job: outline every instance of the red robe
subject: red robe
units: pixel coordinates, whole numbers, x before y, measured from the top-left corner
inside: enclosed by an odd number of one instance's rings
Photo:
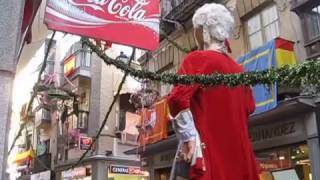
[[[183,85],[176,85],[168,97],[168,101],[171,115],[174,117],[181,111],[189,108],[192,112],[196,127],[200,135],[201,141],[206,144],[203,150],[206,171],[199,175],[199,170],[191,166],[190,175],[190,179],[205,180],[259,180],[255,158],[248,133],[248,116],[255,110],[255,105],[252,93],[250,88],[240,86],[233,88],[229,88],[224,86],[202,87],[198,85],[187,86]],[[243,72],[243,68],[239,65],[231,58],[225,54],[214,51],[196,51],[191,53],[186,57],[177,74],[188,74],[186,75],[221,73],[226,74]]]

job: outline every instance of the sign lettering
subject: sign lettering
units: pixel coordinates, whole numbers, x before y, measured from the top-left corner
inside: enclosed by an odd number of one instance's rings
[[[118,166],[110,166],[110,172],[116,174],[123,174],[138,175],[143,175],[146,173],[140,169],[142,168],[137,167],[133,167],[119,166]]]
[[[45,15],[45,22],[50,30],[51,29],[61,31],[102,40],[123,44],[149,50],[154,50],[158,47],[159,43],[160,6],[160,0],[48,0]]]
[[[93,141],[92,138],[88,137],[83,137],[83,136],[79,138],[80,150],[87,150],[89,148]]]
[[[274,138],[277,137],[288,135],[292,134],[296,132],[295,126],[295,122],[286,122],[288,123],[284,123],[271,127],[273,128],[266,128],[254,129],[251,131],[250,132],[250,137],[252,141],[252,142],[261,141]]]

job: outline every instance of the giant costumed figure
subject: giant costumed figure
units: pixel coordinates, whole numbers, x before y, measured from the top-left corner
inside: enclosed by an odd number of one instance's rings
[[[177,136],[180,141],[180,157],[190,165],[186,179],[207,180],[259,180],[257,171],[256,162],[248,133],[248,116],[255,111],[255,102],[250,87],[241,86],[233,87],[227,87],[222,85],[210,87],[204,87],[197,84],[187,86],[185,85],[176,85],[173,89],[168,98],[169,109],[174,122]],[[181,75],[198,75],[218,73],[227,74],[244,72],[243,68],[235,62],[236,61],[226,54],[229,49],[226,42],[233,29],[234,19],[229,10],[224,6],[219,4],[211,3],[203,6],[196,11],[193,18],[194,32],[195,38],[200,49],[189,54],[185,58],[178,72]]]

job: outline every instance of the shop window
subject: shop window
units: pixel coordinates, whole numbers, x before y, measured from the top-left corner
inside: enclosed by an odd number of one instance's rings
[[[280,35],[279,24],[279,18],[277,8],[275,5],[272,6],[265,9],[260,13],[248,19],[247,23],[247,31],[249,46],[250,50],[252,50],[263,45],[265,43],[279,36]]]
[[[309,150],[307,144],[300,144],[302,145],[297,145],[283,148],[265,151],[259,152],[256,155],[260,168],[261,172],[260,177],[261,180],[271,180],[276,179],[280,177],[283,179],[311,180],[311,163],[309,157]]]

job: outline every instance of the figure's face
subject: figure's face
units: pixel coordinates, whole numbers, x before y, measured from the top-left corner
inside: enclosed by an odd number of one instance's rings
[[[194,31],[194,37],[199,50],[203,50],[204,48],[203,32],[203,29],[201,28],[195,28]]]

